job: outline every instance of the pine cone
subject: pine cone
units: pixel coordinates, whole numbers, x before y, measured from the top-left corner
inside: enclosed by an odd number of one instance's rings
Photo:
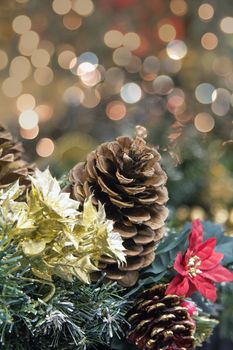
[[[12,183],[19,179],[21,185],[29,186],[28,174],[33,172],[32,168],[24,161],[21,158],[23,150],[22,144],[14,140],[11,134],[0,125],[0,188],[6,187]]]
[[[167,285],[163,284],[159,284],[148,289],[141,294],[133,307],[128,314],[128,321],[131,325],[131,329],[128,333],[127,340],[135,345],[140,349],[145,350],[178,350],[194,349],[194,341],[195,323],[191,318],[186,308],[180,306],[182,298],[175,295],[165,295],[165,292]]]
[[[104,271],[109,279],[114,280],[118,280],[120,284],[127,286],[131,286],[135,284],[138,278],[138,270],[150,265],[154,259],[155,243],[162,238],[164,230],[164,222],[168,214],[168,210],[164,205],[168,199],[167,190],[165,186],[167,177],[160,165],[160,154],[154,149],[148,146],[142,137],[137,136],[135,139],[128,137],[119,137],[114,141],[104,143],[88,155],[86,162],[80,163],[73,168],[70,173],[71,190],[73,198],[83,203],[86,197],[93,194],[93,203],[97,204],[99,200],[105,207],[107,218],[113,220],[115,230],[119,232],[123,240],[126,251],[127,265],[118,268],[116,261],[108,257],[102,257],[100,268]]]

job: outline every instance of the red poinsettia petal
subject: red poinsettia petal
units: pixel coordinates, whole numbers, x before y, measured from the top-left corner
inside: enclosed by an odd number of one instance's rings
[[[191,251],[195,251],[198,246],[202,243],[203,239],[203,227],[200,221],[200,219],[197,219],[192,221],[192,226],[191,233],[189,236],[189,248]]]
[[[173,279],[168,286],[166,290],[166,294],[175,294],[181,296],[186,296],[187,292],[188,294],[189,287],[189,283],[188,278],[186,278],[180,275],[176,275]]]
[[[195,286],[198,291],[205,297],[210,300],[214,302],[216,301],[216,288],[211,281],[199,275],[196,276],[196,277],[192,279],[192,282]]]
[[[177,287],[176,294],[182,296],[186,296],[189,290],[189,280],[186,276],[185,278],[184,276],[183,281],[180,282]]]
[[[196,286],[192,283],[191,279],[189,279],[189,288],[188,292],[186,296],[189,297],[197,290]]]
[[[183,277],[180,275],[176,275],[169,284],[167,288],[165,293],[166,295],[169,294],[175,294],[176,292],[177,285],[183,280]]]
[[[182,252],[179,252],[176,257],[174,264],[174,268],[178,273],[182,275],[186,275],[187,273],[182,262],[183,259]]]
[[[229,270],[224,267],[220,265],[219,265],[208,271],[203,271],[203,272],[202,276],[207,278],[215,282],[228,282],[233,281],[233,274]]]
[[[191,256],[194,254],[192,250],[188,249],[190,248],[188,247],[186,252],[185,255],[184,260],[184,264],[187,265]]]
[[[201,260],[204,260],[210,257],[214,252],[214,250],[216,246],[216,238],[210,238],[205,241],[205,242],[200,245],[196,254]]]
[[[207,258],[208,259],[203,260],[200,266],[200,269],[203,270],[209,270],[217,266],[223,258],[224,256],[224,254],[216,252],[213,252],[212,255]]]

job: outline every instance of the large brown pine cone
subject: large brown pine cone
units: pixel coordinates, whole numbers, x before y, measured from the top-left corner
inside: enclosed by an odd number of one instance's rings
[[[26,162],[21,159],[23,151],[22,144],[14,140],[12,136],[4,127],[0,125],[0,188],[6,187],[12,183],[19,179],[21,185],[29,186],[29,182],[28,175],[33,172],[32,168]]]
[[[137,280],[139,270],[151,264],[154,258],[155,243],[162,238],[164,230],[164,222],[168,215],[168,211],[165,205],[168,199],[167,190],[165,186],[167,177],[160,165],[160,154],[154,149],[147,145],[144,139],[138,136],[134,139],[126,136],[124,137],[118,137],[115,141],[103,143],[95,150],[88,155],[86,162],[80,163],[73,168],[70,172],[71,191],[74,198],[83,203],[86,197],[93,194],[93,201],[96,205],[99,200],[105,207],[107,218],[113,220],[115,230],[119,232],[123,240],[126,251],[127,265],[119,267],[114,259],[107,257],[102,257],[100,267],[106,273],[108,278],[112,280],[118,280],[123,286],[131,286],[135,284]]]
[[[180,306],[182,298],[175,295],[165,295],[165,292],[167,285],[163,284],[159,284],[148,289],[141,294],[133,307],[128,314],[128,321],[131,327],[126,339],[131,343],[135,345],[140,349],[145,350],[185,350],[194,348],[194,343],[195,323],[191,318],[186,308]]]

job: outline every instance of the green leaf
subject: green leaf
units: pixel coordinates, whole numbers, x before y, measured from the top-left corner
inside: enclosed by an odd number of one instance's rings
[[[180,234],[175,233],[177,234],[172,233],[164,238],[162,242],[159,245],[156,251],[157,254],[160,254],[168,252],[172,250],[184,241],[186,240],[188,232],[189,231],[185,230]]]
[[[221,241],[216,247],[216,251],[220,252],[224,254],[224,257],[221,263],[221,264],[226,265],[232,264],[233,262],[233,238],[225,236]]]
[[[217,244],[221,241],[224,236],[224,232],[222,226],[218,224],[213,223],[209,221],[204,221],[206,222],[202,222],[204,230],[204,238],[205,240],[211,237],[215,237],[217,240]]]
[[[225,234],[221,225],[215,224],[209,221],[203,223],[204,229],[204,238],[207,239],[211,237],[215,237],[217,239],[216,246],[216,251],[224,254],[224,257],[221,263],[224,265],[228,265],[233,263],[233,237],[223,235]]]
[[[146,273],[149,273],[158,274],[166,270],[166,266],[168,265],[169,261],[167,255],[167,254],[162,256],[161,255],[157,256],[152,264],[146,271]]]

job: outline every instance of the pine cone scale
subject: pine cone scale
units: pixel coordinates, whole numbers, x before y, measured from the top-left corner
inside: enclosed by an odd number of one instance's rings
[[[168,212],[165,208],[165,204],[168,199],[167,191],[165,187],[167,177],[159,163],[161,158],[158,152],[147,145],[145,141],[139,137],[133,139],[124,135],[111,142],[106,142],[101,145],[87,157],[86,162],[74,167],[70,173],[70,178],[72,189],[72,196],[82,203],[88,195],[93,194],[93,203],[97,204],[99,200],[105,207],[107,218],[114,221],[114,229],[119,232],[122,238],[125,243],[127,264],[124,268],[124,274],[121,281],[123,285],[135,283],[138,275],[137,270],[149,265],[154,257],[153,247],[147,245],[156,242],[161,239],[163,233],[162,229]],[[107,263],[107,268],[103,270],[113,279],[116,274],[116,267],[113,263]],[[115,273],[111,275],[111,267]],[[137,262],[132,260],[132,258],[137,258]]]
[[[165,296],[165,292],[167,285],[160,284],[148,289],[140,295],[139,299],[135,303],[133,307],[128,314],[128,321],[131,325],[131,329],[128,333],[127,337],[128,341],[134,344],[143,350],[176,349],[193,349],[194,345],[194,340],[195,324],[188,313],[187,309],[180,305],[181,298],[175,295],[171,295]]]
[[[22,159],[23,148],[21,144],[13,139],[12,135],[7,131],[0,125],[0,188],[6,187],[17,180],[21,183],[19,184],[28,186],[30,182],[28,176],[30,174],[33,172],[33,169],[24,161]]]

